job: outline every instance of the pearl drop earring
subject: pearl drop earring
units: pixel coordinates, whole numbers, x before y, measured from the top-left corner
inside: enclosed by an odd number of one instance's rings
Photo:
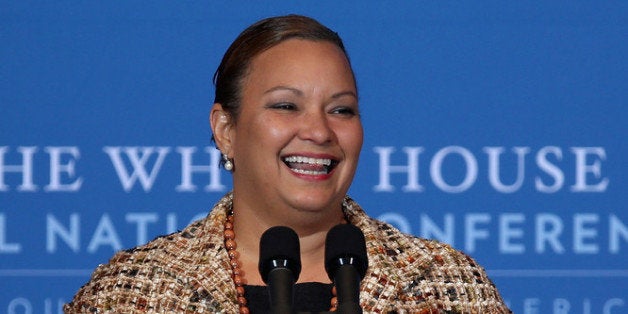
[[[224,162],[223,165],[225,169],[226,170],[231,172],[233,170],[234,166],[234,165],[231,159],[228,158],[226,154],[222,154],[224,155],[222,157]]]

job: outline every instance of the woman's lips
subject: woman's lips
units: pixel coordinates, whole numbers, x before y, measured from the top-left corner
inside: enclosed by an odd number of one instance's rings
[[[283,158],[283,162],[294,172],[299,174],[316,176],[325,175],[329,174],[335,167],[339,163],[335,159],[329,158],[321,158],[298,155],[291,155]]]

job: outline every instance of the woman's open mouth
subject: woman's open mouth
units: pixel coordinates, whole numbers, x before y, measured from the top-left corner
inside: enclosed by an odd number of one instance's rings
[[[338,161],[332,159],[326,158],[317,158],[301,156],[288,156],[283,158],[283,162],[294,172],[301,174],[308,175],[325,175],[330,173],[335,167],[338,163]]]

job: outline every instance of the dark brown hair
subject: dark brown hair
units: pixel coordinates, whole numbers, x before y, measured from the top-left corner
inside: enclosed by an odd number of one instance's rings
[[[249,69],[250,64],[257,55],[289,39],[297,38],[315,41],[326,41],[334,44],[340,48],[345,55],[349,59],[342,41],[338,34],[312,18],[298,15],[287,15],[267,18],[259,21],[250,26],[239,35],[230,46],[224,55],[221,62],[214,75],[213,80],[215,87],[215,96],[214,103],[220,103],[227,112],[236,120],[240,109],[241,91],[241,84]]]

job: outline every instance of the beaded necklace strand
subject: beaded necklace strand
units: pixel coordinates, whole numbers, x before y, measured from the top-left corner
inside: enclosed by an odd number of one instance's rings
[[[244,286],[246,283],[239,259],[239,254],[237,250],[237,244],[235,240],[234,219],[233,210],[229,210],[225,221],[224,230],[224,235],[225,247],[227,250],[230,261],[230,265],[232,270],[232,279],[236,287],[237,299],[240,314],[248,314],[250,313],[245,296],[245,291]],[[331,306],[330,310],[331,312],[336,311],[337,305],[336,287],[333,285],[332,292]]]

